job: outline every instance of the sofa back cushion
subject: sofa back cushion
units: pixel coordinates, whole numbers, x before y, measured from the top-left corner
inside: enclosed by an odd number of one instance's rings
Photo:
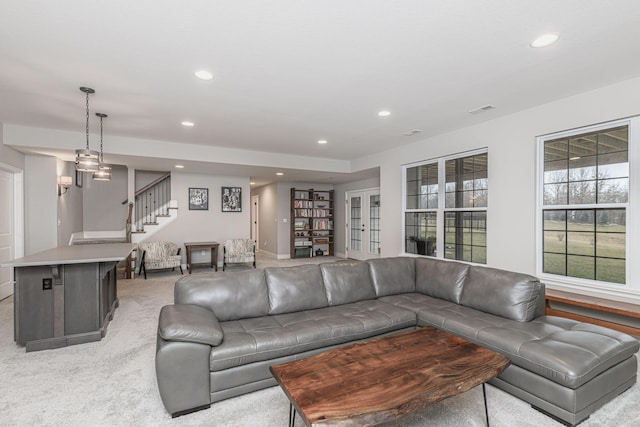
[[[213,311],[219,321],[225,321],[264,316],[269,313],[269,301],[264,272],[261,268],[252,270],[233,272],[222,272],[192,275],[183,277],[176,282],[174,290],[174,296],[175,304],[192,304],[207,308]]]
[[[375,291],[378,297],[403,293],[415,292],[415,259],[408,257],[400,257],[396,258],[384,258],[368,260],[369,270]]]
[[[273,267],[265,269],[265,274],[268,291],[270,306],[270,310],[269,314],[279,314],[326,307],[328,306],[328,302],[319,265],[303,265],[294,267]]]
[[[462,305],[507,318],[518,321],[530,321],[544,312],[544,287],[537,278],[529,275],[486,267],[473,266],[466,277],[460,303]]]
[[[416,270],[416,291],[426,295],[459,304],[465,280],[469,270],[469,265],[457,262],[440,260],[429,258],[419,258],[415,260]]]
[[[365,262],[353,261],[331,263],[321,264],[320,267],[329,305],[339,305],[357,301],[376,298],[376,294],[369,273],[369,265]]]

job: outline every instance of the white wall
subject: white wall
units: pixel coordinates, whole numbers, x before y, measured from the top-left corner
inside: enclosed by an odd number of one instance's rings
[[[25,173],[24,178],[25,200],[25,255],[30,255],[48,249],[57,247],[57,159],[49,156],[27,155],[25,159]]]
[[[15,226],[14,228],[15,242],[11,256],[18,259],[24,255],[24,243],[25,239],[24,232],[24,180],[25,158],[24,154],[10,147],[4,145],[4,138],[3,125],[0,121],[0,170],[13,174],[14,188],[16,190],[14,194],[14,216]]]
[[[196,242],[215,241],[220,243],[219,263],[222,259],[222,245],[225,240],[235,238],[250,238],[250,186],[248,177],[231,177],[171,172],[171,198],[178,201],[178,218],[150,238],[155,241],[166,240],[181,245],[185,242]],[[242,212],[221,212],[221,189],[223,187],[242,187]],[[209,189],[209,210],[189,210],[188,199],[188,187]],[[194,262],[208,259],[209,254],[194,253]],[[184,246],[182,246],[183,264],[187,263]]]
[[[3,163],[12,166],[12,167],[20,170],[24,170],[25,165],[24,154],[8,146],[4,145],[4,125],[0,121],[0,163]]]
[[[488,147],[489,159],[489,187],[487,235],[487,249],[488,265],[527,273],[535,274],[536,237],[535,233],[536,145],[535,136],[640,114],[640,78],[637,78],[560,100],[518,113],[445,134],[428,138],[410,145],[357,159],[353,163],[353,169],[359,171],[380,165],[380,180],[382,204],[381,213],[383,219],[382,242],[382,256],[396,256],[402,253],[402,184],[401,169],[404,164],[484,147]]]
[[[76,186],[75,166],[75,162],[66,162],[56,158],[57,170],[57,176],[68,176],[72,177],[72,186],[66,190],[66,193],[57,198],[57,216],[58,220],[57,235],[57,246],[64,246],[68,245],[72,233],[83,231],[83,189]]]

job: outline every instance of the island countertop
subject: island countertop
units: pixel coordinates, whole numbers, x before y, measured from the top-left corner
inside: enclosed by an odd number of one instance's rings
[[[125,259],[132,251],[135,248],[135,244],[129,243],[111,243],[109,244],[93,244],[66,246],[54,248],[43,251],[24,257],[2,263],[0,267],[22,267],[61,264],[77,264],[99,262],[120,261]]]

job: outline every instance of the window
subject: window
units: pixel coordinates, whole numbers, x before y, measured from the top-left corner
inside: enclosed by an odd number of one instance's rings
[[[486,224],[488,189],[488,157],[486,149],[461,156],[443,158],[404,166],[404,244],[406,253],[481,263],[486,263]]]
[[[629,122],[622,122],[538,138],[541,154],[538,221],[541,246],[538,264],[539,273],[611,284],[627,284],[627,219],[629,212],[630,175],[629,160]]]

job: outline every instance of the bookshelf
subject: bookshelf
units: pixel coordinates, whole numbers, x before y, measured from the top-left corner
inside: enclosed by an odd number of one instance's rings
[[[334,190],[295,189],[291,188],[291,212],[290,253],[292,258],[297,258],[334,255]]]

